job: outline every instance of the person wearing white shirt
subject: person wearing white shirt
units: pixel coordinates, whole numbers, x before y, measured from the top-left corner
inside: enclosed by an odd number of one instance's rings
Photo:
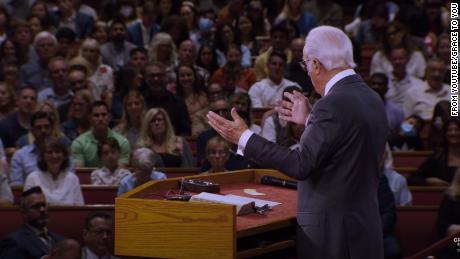
[[[403,109],[403,103],[406,98],[407,92],[411,87],[422,87],[423,81],[407,73],[408,55],[407,51],[403,47],[399,47],[391,50],[390,56],[390,60],[393,67],[393,70],[389,77],[388,90],[385,96],[387,100],[391,101],[395,104],[401,109]]]
[[[249,94],[252,102],[253,108],[268,107],[273,107],[277,104],[276,101],[282,98],[282,93],[285,88],[289,86],[294,86],[300,89],[302,88],[296,83],[291,81],[284,78],[284,72],[286,65],[287,58],[285,54],[280,52],[274,51],[270,53],[269,59],[267,64],[268,72],[268,77],[258,82],[251,86],[249,90]]]
[[[388,184],[393,194],[394,199],[395,203],[395,206],[408,206],[412,205],[412,195],[408,187],[406,178],[394,170],[392,153],[389,144],[387,143],[385,150],[384,156],[383,171],[388,180]]]
[[[420,51],[412,51],[409,56],[409,59],[406,67],[407,73],[411,76],[417,77],[419,78],[423,78],[425,74],[426,65],[426,61],[423,55]],[[394,69],[392,64],[386,55],[382,50],[378,50],[372,57],[370,67],[370,74],[379,72],[384,73],[389,77]]]
[[[84,203],[83,197],[78,177],[69,171],[70,160],[69,158],[68,149],[57,139],[51,138],[44,141],[43,148],[40,153],[40,157],[38,160],[38,170],[33,172],[27,176],[24,186],[25,191],[36,186],[40,186],[48,202],[54,205],[83,205]]]
[[[444,100],[451,101],[450,87],[446,84],[443,83],[444,75],[446,71],[446,67],[443,61],[438,58],[433,58],[428,63],[426,74],[426,80],[422,86],[423,87],[413,87],[408,92],[404,104],[404,112],[406,117],[414,114],[419,115],[423,119],[428,121],[432,118],[434,107],[440,101]]]

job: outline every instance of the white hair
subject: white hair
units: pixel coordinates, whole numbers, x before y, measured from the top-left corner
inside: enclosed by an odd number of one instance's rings
[[[34,41],[34,47],[37,47],[37,45],[39,42],[40,41],[48,38],[52,39],[53,42],[57,47],[58,43],[58,42],[55,36],[49,32],[47,31],[41,31],[35,36]]]
[[[159,45],[165,44],[166,45],[170,45],[172,49],[170,60],[171,64],[175,61],[177,57],[176,48],[173,38],[167,33],[163,32],[158,32],[160,33],[156,33],[151,42],[149,48],[149,55],[151,58],[150,62],[157,62],[158,60],[158,49]]]
[[[143,147],[145,148],[139,148],[135,150],[134,149],[132,160],[132,166],[135,168],[139,168],[147,170],[153,170],[155,166],[156,157],[156,153],[151,150],[151,149],[147,148]]]
[[[351,41],[343,31],[337,28],[330,26],[320,26],[311,30],[308,34],[305,40],[305,46],[303,50],[303,55],[309,59],[317,59],[324,67],[328,71],[339,68],[344,69],[357,67],[353,59],[353,49]]]

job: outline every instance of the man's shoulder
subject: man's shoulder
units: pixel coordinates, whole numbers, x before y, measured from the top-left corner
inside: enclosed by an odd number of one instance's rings
[[[119,133],[111,129],[109,129],[109,136],[114,138],[121,144],[129,143],[127,139],[125,138],[127,137],[125,137]]]
[[[92,135],[91,130],[89,130],[81,134],[72,142],[72,146],[86,144],[90,143],[93,138],[94,140],[94,137]]]

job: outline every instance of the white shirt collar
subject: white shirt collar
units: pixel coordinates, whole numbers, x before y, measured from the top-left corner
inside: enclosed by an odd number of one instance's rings
[[[328,95],[327,94],[336,83],[340,80],[348,76],[356,74],[354,70],[352,69],[347,69],[338,73],[328,81],[325,87],[324,96]]]

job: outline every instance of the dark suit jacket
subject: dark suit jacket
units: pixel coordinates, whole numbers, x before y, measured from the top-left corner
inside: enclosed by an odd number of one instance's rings
[[[143,36],[142,30],[141,27],[141,23],[140,21],[134,23],[127,28],[128,40],[130,42],[138,46],[139,47],[144,47]],[[156,33],[159,32],[159,26],[155,23],[151,28],[149,33],[150,37],[149,41],[151,41]]]
[[[297,220],[298,224],[297,243],[299,258],[319,259],[338,258],[347,258],[378,259],[383,257],[382,244],[382,232],[377,195],[380,173],[377,164],[383,153],[388,130],[383,101],[362,80],[359,75],[351,75],[338,81],[327,95],[320,99],[314,106],[300,141],[301,150],[297,150],[281,147],[254,134],[248,140],[244,153],[245,157],[262,166],[276,169],[293,178],[298,179],[298,205]]]
[[[91,31],[94,24],[94,20],[91,16],[81,12],[76,12],[75,20],[76,34],[79,39],[83,39],[87,37]],[[60,20],[59,11],[57,11],[51,14],[51,21],[53,25],[57,28],[59,27]]]
[[[48,254],[48,249],[42,241],[30,228],[25,225],[23,225],[19,230],[11,234],[6,238],[0,242],[0,258],[5,259],[40,259],[44,255]],[[49,236],[53,239],[55,243],[63,239],[63,237],[49,231]]]

